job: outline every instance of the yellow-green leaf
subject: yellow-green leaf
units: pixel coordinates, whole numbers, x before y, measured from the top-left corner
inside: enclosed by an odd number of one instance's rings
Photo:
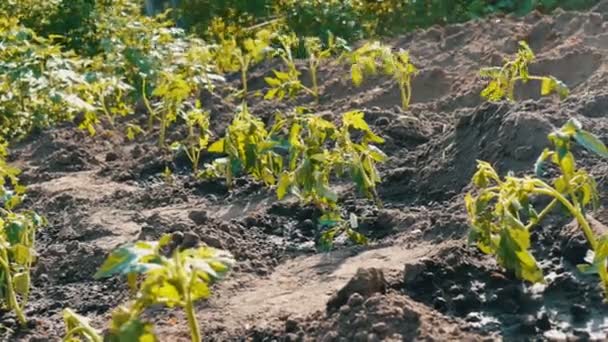
[[[554,79],[549,77],[544,77],[542,78],[541,87],[541,95],[545,96],[550,94],[554,91],[556,87],[556,83]]]
[[[208,151],[212,153],[224,153],[225,151],[225,138],[221,138],[209,146]]]
[[[579,129],[574,135],[576,142],[588,150],[595,153],[604,158],[608,158],[608,149],[601,140],[592,134],[586,131]]]
[[[363,80],[363,74],[360,66],[356,64],[351,67],[351,75],[352,81],[355,86],[359,86],[362,84]]]
[[[277,196],[279,200],[283,199],[284,197],[287,193],[292,182],[292,178],[290,174],[284,172],[281,176],[277,186]]]
[[[16,292],[21,295],[27,295],[28,292],[29,294],[30,284],[30,277],[29,272],[22,272],[14,275],[13,276],[13,285]]]
[[[564,174],[569,176],[570,177],[574,176],[575,166],[575,161],[573,156],[572,153],[568,152],[561,160],[561,167]]]

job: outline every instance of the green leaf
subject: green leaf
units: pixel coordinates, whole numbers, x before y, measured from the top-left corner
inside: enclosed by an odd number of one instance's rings
[[[549,76],[550,77],[543,77],[541,83],[541,95],[545,96],[553,93],[557,93],[562,99],[569,95],[569,91],[566,85],[560,81],[553,77]]]
[[[571,178],[573,176],[576,168],[575,163],[574,157],[573,157],[572,153],[568,152],[564,156],[560,161],[561,168],[565,175],[567,175]]]
[[[590,275],[593,274],[597,274],[598,272],[598,265],[592,264],[579,264],[578,263],[577,268],[581,273]]]
[[[292,183],[292,177],[291,175],[287,173],[283,173],[280,178],[277,187],[277,196],[279,200],[283,199],[284,197],[287,193]]]
[[[19,243],[22,239],[22,237],[25,231],[25,227],[26,227],[23,221],[17,220],[13,220],[7,225],[6,226],[6,233],[8,240],[8,241],[11,245]]]
[[[595,196],[594,197],[594,192],[595,192],[593,188],[589,183],[585,183],[581,188],[580,190],[583,194],[582,201],[583,206],[585,206],[590,203],[591,203]]]
[[[208,151],[211,153],[224,153],[225,151],[225,138],[221,138],[209,146]]]
[[[326,155],[323,153],[318,153],[311,156],[310,155],[310,159],[316,161],[320,163],[323,163],[326,159]]]
[[[270,86],[274,88],[277,87],[281,86],[282,82],[279,79],[270,77],[266,77],[264,78],[266,82],[269,86]]]
[[[388,157],[384,152],[374,145],[369,145],[368,148],[369,148],[370,154],[369,154],[374,161],[378,162],[382,162],[387,161]]]
[[[272,88],[268,90],[268,91],[264,97],[264,99],[269,100],[271,100],[275,98],[280,90],[279,88]]]
[[[339,213],[338,212],[330,211],[331,212],[326,212],[320,217],[318,222],[321,227],[333,227],[340,223],[342,221]]]
[[[203,278],[206,283],[210,283],[224,276],[232,267],[235,263],[234,257],[229,252],[205,246],[195,249],[186,250],[181,253],[181,256],[185,258],[184,265],[196,272],[199,277]]]
[[[604,158],[608,158],[608,148],[604,145],[602,141],[592,134],[586,131],[579,129],[574,135],[575,141],[586,149]]]
[[[344,114],[342,119],[344,125],[366,132],[370,132],[371,130],[369,126],[364,119],[364,113],[360,111],[351,111]]]
[[[528,249],[530,244],[530,233],[525,229],[521,229],[521,223],[512,228],[503,228],[500,234],[500,239],[497,253],[499,261],[503,267],[514,271],[516,275],[520,278],[534,283],[539,282],[544,282],[544,277],[534,258],[530,253]]]
[[[553,78],[547,77],[543,77],[541,83],[541,95],[545,96],[551,94],[554,90],[556,86],[555,84],[555,80]]]
[[[266,168],[262,168],[262,173],[261,175],[263,180],[265,184],[270,185],[274,185],[276,181],[276,179],[271,169],[264,167]]]
[[[352,229],[347,229],[347,234],[350,240],[356,244],[359,245],[365,245],[368,243],[368,239],[362,234]]]
[[[329,251],[333,247],[333,243],[336,233],[340,230],[337,228],[331,228],[322,233],[319,239],[318,244],[318,248],[323,251]]]
[[[285,72],[281,72],[276,70],[273,70],[273,72],[278,80],[281,81],[279,84],[290,80],[290,76],[289,74]]]
[[[31,280],[30,282],[30,276],[29,272],[22,272],[13,275],[13,285],[16,292],[21,295],[26,295],[29,293]]]
[[[181,298],[180,294],[177,289],[174,285],[168,282],[163,283],[158,285],[155,292],[158,301],[163,303],[170,307],[177,305],[181,302]]]
[[[193,300],[205,299],[210,297],[211,293],[209,287],[206,282],[200,281],[196,281],[198,282],[194,282],[193,286],[191,288],[191,295]]]
[[[94,336],[87,335],[87,338],[91,338],[95,337],[99,340],[103,340],[100,333],[90,326],[89,321],[87,318],[77,314],[70,309],[64,309],[62,314],[65,326],[68,332],[74,330],[78,328],[83,328],[87,330],[87,332],[94,334]],[[79,342],[82,340],[75,336],[67,341],[65,342]]]
[[[12,248],[13,253],[15,262],[19,265],[24,266],[30,264],[33,260],[34,256],[32,253],[32,249],[24,245],[19,243],[20,244],[15,244]]]
[[[576,133],[582,129],[582,125],[577,119],[573,118],[571,118],[562,126],[558,132],[562,135],[569,137],[573,137]]]
[[[481,68],[479,72],[479,76],[486,78],[497,78],[501,76],[502,72],[502,68],[500,67],[488,67],[484,68]]]
[[[98,109],[88,103],[77,96],[73,94],[65,94],[61,97],[67,104],[73,107],[86,112],[94,112]]]
[[[359,86],[362,84],[363,80],[363,74],[360,66],[356,64],[353,64],[351,68],[351,75],[352,81],[355,86]]]
[[[154,342],[158,341],[158,340],[153,331],[154,328],[152,324],[143,322],[136,318],[137,319],[132,319],[126,322],[120,326],[117,332],[111,334],[114,339],[110,338],[109,340],[113,341],[117,341],[150,342]]]
[[[489,82],[489,84],[482,90],[481,95],[482,97],[490,101],[498,101],[502,99],[505,95],[505,91],[504,90],[501,86],[499,82],[493,80]]]
[[[337,194],[329,189],[325,186],[321,184],[317,184],[316,190],[320,196],[326,199],[332,203],[333,203],[337,202],[338,198]]]
[[[136,293],[137,289],[137,273],[128,273],[127,276],[127,283],[132,293]]]
[[[145,261],[146,257],[156,256],[153,243],[136,243],[120,247],[111,252],[111,253],[93,277],[96,279],[105,278],[118,274],[143,273],[156,266]]]

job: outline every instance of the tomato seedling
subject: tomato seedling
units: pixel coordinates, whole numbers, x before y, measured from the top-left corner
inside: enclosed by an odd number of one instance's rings
[[[274,49],[274,55],[280,57],[287,68],[285,72],[273,70],[274,77],[266,77],[265,80],[270,87],[264,98],[271,99],[277,98],[281,100],[286,96],[293,97],[302,90],[314,97],[317,103],[319,99],[318,69],[321,62],[327,60],[334,53],[340,50],[348,48],[345,41],[330,34],[327,47],[324,48],[320,39],[315,37],[309,37],[304,39],[304,47],[308,55],[308,66],[312,84],[312,88],[305,86],[299,78],[301,74],[297,69],[295,61],[293,57],[292,51],[298,47],[300,39],[292,33],[279,36],[278,40],[280,44],[279,48]]]
[[[338,197],[331,187],[330,181],[334,178],[348,175],[360,192],[379,203],[375,185],[381,181],[375,164],[386,161],[386,155],[373,144],[383,143],[383,139],[374,134],[363,118],[364,114],[359,111],[352,111],[343,114],[341,127],[337,127],[332,123],[314,114],[297,115],[293,117],[287,141],[289,156],[288,169],[283,172],[278,182],[276,192],[279,200],[291,193],[305,203],[312,203],[322,210],[323,214],[319,221],[321,228],[328,228],[321,237],[319,242],[322,248],[330,247],[334,237],[345,232],[353,242],[360,244],[367,241],[364,236],[356,232],[356,219],[351,218],[348,223],[342,220],[338,203]],[[357,132],[359,139],[355,140],[351,138],[351,131]]]
[[[563,82],[552,76],[540,76],[530,75],[528,69],[529,64],[534,61],[535,55],[526,42],[520,40],[519,45],[519,49],[515,59],[508,61],[501,67],[496,67],[482,68],[479,75],[484,79],[490,80],[486,87],[481,91],[481,96],[489,101],[499,101],[505,99],[511,101],[515,101],[515,97],[514,92],[516,83],[520,81],[524,83],[534,80],[541,82],[541,95],[545,96],[557,93],[561,99],[567,97],[569,93],[567,86]]]
[[[183,150],[186,154],[192,164],[194,174],[197,175],[199,170],[199,165],[201,153],[207,148],[211,133],[209,129],[209,113],[202,110],[201,107],[200,101],[196,101],[195,107],[185,114],[187,116],[184,118],[187,128],[187,136],[185,140],[181,142],[174,142],[171,146],[172,150],[176,151]]]
[[[261,181],[268,185],[274,185],[276,181],[276,176],[283,167],[283,157],[272,149],[280,143],[272,138],[280,126],[272,127],[270,131],[266,130],[264,123],[249,112],[248,106],[244,102],[239,108],[230,126],[226,129],[225,136],[209,146],[208,151],[212,153],[227,154],[226,158],[218,158],[211,164],[206,166],[206,170],[200,176],[205,177],[224,177],[230,187],[232,185],[234,177],[243,173],[249,174],[256,180]]]
[[[344,234],[354,243],[360,245],[364,245],[368,243],[367,237],[357,231],[359,227],[357,215],[350,213],[348,220],[343,220],[339,212],[334,211],[332,212],[327,212],[322,215],[319,220],[319,224],[322,229],[325,229],[319,238],[317,245],[320,250],[330,250],[333,246],[334,241],[337,236]]]
[[[35,246],[35,236],[36,230],[44,224],[44,220],[39,216],[32,212],[20,213],[15,213],[8,210],[2,210],[2,216],[0,220],[1,231],[0,236],[0,297],[8,308],[14,311],[20,324],[24,325],[27,323],[24,312],[25,306],[28,300],[31,283],[30,272],[36,257]]]
[[[357,111],[351,111],[343,114],[341,127],[337,127],[332,123],[314,114],[300,115],[295,117],[289,131],[288,143],[289,147],[289,167],[281,176],[277,189],[277,194],[280,200],[290,191],[305,202],[311,202],[321,208],[332,210],[336,209],[337,197],[328,184],[333,175],[341,176],[348,173],[360,192],[373,199],[377,199],[375,188],[380,179],[375,163],[386,161],[386,155],[373,143],[384,143],[383,139],[373,133],[363,117],[363,112]],[[357,131],[361,136],[360,141],[352,141],[350,130]]]
[[[280,47],[273,49],[273,56],[279,56],[287,68],[285,72],[273,70],[274,77],[265,77],[265,81],[270,87],[264,98],[269,99],[277,98],[281,100],[286,96],[293,97],[298,93],[303,90],[310,94],[314,94],[313,90],[305,86],[299,79],[300,73],[297,69],[296,63],[293,57],[292,50],[298,46],[300,41],[294,33],[277,36],[277,40],[279,41]]]
[[[346,56],[351,62],[351,78],[353,83],[357,86],[361,85],[366,76],[377,74],[379,67],[384,75],[392,76],[399,86],[401,99],[401,106],[404,110],[408,108],[411,101],[412,93],[412,88],[411,83],[412,79],[418,72],[417,68],[411,63],[409,53],[404,50],[393,52],[391,47],[377,42],[374,42],[365,44]]]
[[[308,37],[304,39],[304,44],[308,57],[308,62],[309,72],[312,84],[312,93],[318,103],[320,93],[318,83],[318,70],[320,65],[334,54],[340,51],[350,51],[346,41],[330,33],[328,39],[327,46],[324,47],[319,37]]]
[[[268,53],[272,35],[270,31],[264,29],[258,31],[254,38],[248,38],[243,41],[242,48],[235,38],[223,39],[217,47],[215,53],[215,62],[219,70],[223,72],[233,72],[240,71],[241,77],[242,88],[239,94],[245,100],[248,92],[247,77],[248,71],[252,64],[262,61]]]
[[[499,264],[515,273],[517,277],[532,282],[544,282],[543,274],[530,250],[530,230],[540,223],[555,207],[561,204],[575,219],[585,236],[591,251],[589,261],[591,265],[578,265],[583,272],[599,274],[608,297],[608,277],[606,261],[608,254],[608,236],[597,238],[590,226],[584,212],[586,208],[596,206],[599,200],[595,181],[588,172],[577,167],[571,148],[573,142],[603,157],[608,157],[608,150],[600,140],[588,132],[584,131],[578,121],[571,119],[560,129],[550,134],[549,139],[553,145],[553,149],[545,149],[535,164],[536,177],[516,177],[510,174],[502,179],[489,163],[479,161],[477,171],[471,180],[478,190],[465,196],[465,202],[471,226],[470,241],[486,254],[496,255]],[[561,171],[561,175],[554,179],[551,185],[541,179],[544,164],[548,160]],[[553,200],[540,211],[533,204],[532,197],[545,196]]]
[[[99,75],[89,76],[92,80],[81,85],[78,89],[83,94],[82,98],[90,106],[82,106],[85,111],[85,120],[78,126],[82,129],[86,129],[90,135],[95,135],[96,132],[95,125],[100,122],[97,113],[101,113],[105,118],[110,127],[114,129],[117,116],[124,117],[132,113],[133,109],[126,96],[134,89],[117,77],[104,77]]]
[[[91,107],[79,96],[75,88],[85,82],[80,70],[85,61],[69,52],[63,52],[61,46],[48,39],[39,36],[33,31],[20,25],[18,19],[0,16],[0,95],[0,136],[9,139],[22,137],[35,128],[43,128],[62,121],[72,121],[78,113]]]
[[[17,177],[20,171],[6,163],[6,144],[2,143],[0,147],[0,200],[2,204],[0,211],[0,304],[14,312],[20,325],[26,325],[25,308],[28,300],[31,283],[30,271],[36,258],[35,245],[35,232],[47,222],[33,211],[15,212],[14,210],[21,202],[26,190],[24,186],[20,185]]]
[[[84,337],[94,342],[109,341],[154,341],[158,340],[154,333],[152,324],[142,321],[141,315],[148,307],[162,305],[172,308],[177,307],[185,309],[192,341],[197,342],[201,341],[202,337],[194,306],[195,302],[207,298],[211,295],[210,284],[224,276],[236,261],[229,252],[207,247],[184,249],[174,249],[170,257],[165,255],[172,242],[171,235],[165,235],[157,242],[140,241],[118,248],[111,253],[95,275],[97,279],[110,277],[116,275],[126,275],[129,285],[136,290],[134,298],[128,303],[120,306],[113,311],[109,329],[105,332],[105,336],[91,327],[87,320],[68,309],[63,312],[67,330],[64,341],[78,341],[78,337]],[[137,287],[137,275],[143,275],[142,283]]]
[[[176,74],[169,72],[162,72],[157,86],[152,93],[161,99],[159,106],[160,116],[158,117],[160,128],[158,141],[159,147],[165,147],[166,139],[166,130],[177,118],[183,108],[185,102],[195,89],[192,86],[182,75]],[[156,110],[149,114],[156,117]]]

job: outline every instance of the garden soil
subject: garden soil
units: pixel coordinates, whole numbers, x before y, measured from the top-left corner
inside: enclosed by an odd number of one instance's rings
[[[251,111],[269,123],[275,112],[288,110],[296,105],[306,105],[336,122],[342,112],[361,108],[373,129],[387,140],[382,148],[390,158],[381,168],[383,182],[378,188],[382,208],[360,197],[348,182],[337,184],[344,209],[358,215],[362,232],[371,237],[369,246],[354,246],[340,238],[331,252],[318,252],[315,247],[317,210],[299,204],[292,198],[278,202],[271,191],[243,177],[232,190],[222,181],[202,181],[192,178],[187,159],[160,152],[151,137],[128,142],[120,131],[103,131],[91,138],[71,124],[39,132],[14,146],[10,160],[24,171],[21,178],[30,190],[25,205],[44,215],[50,223],[38,233],[37,250],[39,255],[33,274],[33,288],[26,312],[31,321],[27,328],[19,328],[12,313],[0,312],[0,339],[10,341],[59,341],[64,333],[61,310],[69,308],[90,319],[92,325],[103,330],[113,308],[129,299],[124,278],[93,280],[93,274],[114,247],[139,239],[156,239],[169,232],[185,246],[202,244],[230,250],[239,262],[226,279],[213,287],[213,296],[196,307],[206,341],[382,341],[607,340],[608,306],[603,304],[597,278],[580,276],[574,265],[582,261],[587,248],[570,219],[558,212],[533,231],[533,248],[548,281],[543,285],[524,284],[498,267],[492,258],[467,245],[467,221],[462,201],[478,159],[488,161],[502,173],[529,174],[538,155],[547,144],[547,134],[574,116],[589,130],[608,142],[608,0],[587,12],[556,12],[550,16],[533,13],[523,17],[498,17],[417,31],[389,42],[396,48],[408,49],[420,72],[413,82],[412,107],[402,112],[397,85],[385,77],[372,77],[357,88],[350,83],[348,68],[333,60],[319,70],[323,96],[316,106],[306,95],[279,105],[253,96],[249,99]],[[526,40],[538,56],[530,71],[535,74],[552,75],[564,81],[572,91],[569,99],[540,98],[539,83],[518,86],[516,103],[486,103],[478,96],[484,85],[477,75],[480,67],[497,65],[516,53],[519,40]],[[161,341],[187,341],[189,337],[183,312],[155,306],[144,315],[155,323]],[[220,136],[229,122],[237,104],[219,93],[201,95],[202,104],[211,110],[213,131]],[[608,162],[576,149],[580,162],[596,178],[604,206],[608,203]],[[253,69],[250,89],[264,91],[264,78],[275,65],[268,62]],[[592,214],[595,229],[603,230],[608,222],[608,210],[602,207]],[[162,176],[166,166],[174,171],[171,177]],[[237,75],[226,86],[238,87]],[[132,118],[146,120],[137,113]]]

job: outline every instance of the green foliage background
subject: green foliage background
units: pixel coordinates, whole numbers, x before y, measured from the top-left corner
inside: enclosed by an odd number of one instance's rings
[[[285,20],[289,27],[299,36],[315,36],[327,39],[327,31],[350,41],[366,37],[394,35],[418,28],[441,24],[461,22],[497,13],[513,13],[517,15],[524,15],[535,9],[545,12],[549,12],[559,7],[565,9],[584,9],[596,4],[597,0],[394,0],[191,0],[179,0],[179,7],[174,10],[173,17],[182,27],[204,37],[212,36],[220,31],[230,32],[278,18]],[[91,40],[95,29],[94,22],[100,14],[96,7],[113,3],[138,2],[138,0],[50,0],[46,1],[28,0],[5,0],[0,5],[0,13],[21,18],[21,23],[42,35],[56,34],[70,37],[69,47],[79,49],[90,48],[95,45]],[[139,0],[142,5],[142,13],[144,0]]]

